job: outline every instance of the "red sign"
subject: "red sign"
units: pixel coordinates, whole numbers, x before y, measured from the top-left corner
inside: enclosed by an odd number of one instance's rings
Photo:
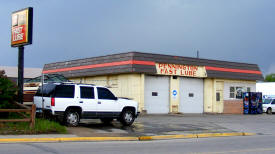
[[[11,46],[14,47],[25,45],[32,44],[32,10],[34,9],[30,8],[27,8],[22,10],[14,12],[12,15],[12,19],[11,38]]]
[[[25,25],[20,25],[22,26],[18,26],[12,27],[12,42],[15,43],[26,42],[26,32]]]

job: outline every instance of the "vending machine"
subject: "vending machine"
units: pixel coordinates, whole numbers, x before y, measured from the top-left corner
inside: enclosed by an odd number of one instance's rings
[[[262,112],[262,93],[260,92],[246,92],[244,93],[243,94],[243,104],[244,112],[242,113],[247,114],[262,114],[263,110]]]

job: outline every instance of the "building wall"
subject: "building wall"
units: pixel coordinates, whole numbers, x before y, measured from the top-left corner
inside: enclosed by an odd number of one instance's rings
[[[145,110],[144,109],[144,74],[121,74],[119,75],[112,75],[98,76],[92,77],[72,78],[68,79],[70,80],[79,83],[95,84],[96,85],[105,86],[109,88],[117,97],[126,97],[134,100],[138,102],[139,104],[139,111]]]
[[[226,114],[243,114],[243,101],[241,100],[225,100],[224,103],[224,109],[223,113]]]
[[[170,76],[170,110],[169,108],[170,112],[174,113],[178,113],[179,111],[180,93],[180,87],[179,89],[180,81],[180,77],[174,78],[173,80],[173,76]],[[175,95],[173,95],[173,91],[176,90],[177,94]]]
[[[275,82],[264,82],[262,83],[256,83],[256,92],[262,92],[263,98],[264,96],[275,97]]]
[[[238,87],[250,87],[251,91],[256,91],[256,82],[254,81],[237,80],[217,79],[205,78],[204,81],[203,95],[204,103],[204,113],[213,113],[242,114],[242,100],[229,98],[231,86]],[[144,99],[145,75],[143,74],[121,74],[117,75],[110,75],[90,77],[74,78],[69,79],[76,82],[83,83],[94,84],[108,87],[117,97],[125,97],[133,99],[139,103],[139,111],[145,111]],[[173,113],[179,113],[180,93],[180,77],[174,78],[170,75],[170,89],[169,96],[170,94],[169,107],[169,111]],[[174,90],[178,91],[176,97],[172,94]],[[217,99],[218,96],[221,99]]]
[[[224,87],[224,99],[227,100],[234,100],[234,98],[230,98],[230,87],[242,87],[246,90],[249,86],[251,92],[256,92],[256,82],[246,81],[229,80],[225,80]]]
[[[230,88],[231,86],[236,87],[245,87],[245,89],[250,86],[250,91],[256,91],[256,82],[254,81],[237,80],[219,79],[204,79],[204,112],[207,113],[225,113],[230,114],[228,113],[237,114],[241,114],[243,109],[242,104],[242,99],[231,98],[229,97],[230,93]],[[217,101],[217,94],[215,93],[221,92],[222,90],[221,97],[221,101]],[[233,103],[237,103],[235,105],[235,107]]]
[[[204,112],[207,113],[211,113],[215,110],[213,109],[214,107],[214,102],[213,104],[214,98],[214,79],[204,79]]]

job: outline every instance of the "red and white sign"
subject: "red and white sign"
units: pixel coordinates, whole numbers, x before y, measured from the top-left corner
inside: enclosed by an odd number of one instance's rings
[[[16,26],[12,28],[12,42],[14,43],[25,42],[26,40],[26,30],[25,25],[20,25],[22,26]]]
[[[204,66],[196,66],[188,65],[174,64],[156,63],[157,74],[166,75],[184,76],[192,77],[196,77],[200,78],[207,77],[207,75],[206,70]]]
[[[32,42],[32,8],[27,8],[13,13],[12,15],[12,19],[11,38],[11,46],[15,47],[20,45],[24,45],[31,44]]]

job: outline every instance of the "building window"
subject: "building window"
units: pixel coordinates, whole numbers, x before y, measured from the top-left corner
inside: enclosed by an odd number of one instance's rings
[[[235,87],[230,87],[230,98],[235,98]]]
[[[158,96],[158,93],[156,92],[152,92],[152,96]]]
[[[173,76],[173,79],[177,79],[177,76]]]
[[[194,93],[189,93],[189,97],[194,97]]]
[[[242,99],[242,95],[244,91],[242,87],[236,87],[236,98],[238,99]]]
[[[238,99],[242,99],[244,91],[245,92],[250,92],[251,91],[251,87],[245,87],[247,88],[243,87],[239,87],[241,86],[233,87],[234,86],[230,87],[230,91],[229,98]]]
[[[216,101],[220,101],[220,92],[216,92]]]

